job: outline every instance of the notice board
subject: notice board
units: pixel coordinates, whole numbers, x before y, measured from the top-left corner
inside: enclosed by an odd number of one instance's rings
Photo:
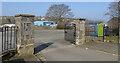
[[[103,26],[104,28],[103,24],[99,24],[98,27],[98,37],[103,36]]]

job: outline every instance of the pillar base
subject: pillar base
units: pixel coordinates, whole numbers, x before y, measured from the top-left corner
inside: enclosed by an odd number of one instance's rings
[[[18,53],[20,56],[24,56],[33,55],[34,51],[34,45],[27,45],[29,46],[20,47],[18,51]]]

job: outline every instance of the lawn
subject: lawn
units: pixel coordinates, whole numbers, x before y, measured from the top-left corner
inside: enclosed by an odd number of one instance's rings
[[[118,36],[108,36],[104,38],[104,40],[113,40],[117,41],[118,40]],[[103,38],[104,37],[100,37],[94,40],[100,41],[103,41]]]
[[[118,40],[118,36],[107,36],[109,37],[105,37],[105,40]]]

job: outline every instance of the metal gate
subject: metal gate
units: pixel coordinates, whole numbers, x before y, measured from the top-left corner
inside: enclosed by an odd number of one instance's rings
[[[9,53],[9,52],[15,50],[13,51],[17,50],[17,27],[16,26],[10,27],[4,26],[6,27],[2,27],[2,54]]]
[[[95,39],[97,36],[97,25],[93,25],[89,26],[91,25],[87,25],[85,26],[85,30],[86,42],[88,40]]]
[[[71,43],[75,44],[76,38],[76,24],[65,24],[65,32],[64,30],[65,35],[64,33],[65,37],[64,35],[66,41],[70,41]]]

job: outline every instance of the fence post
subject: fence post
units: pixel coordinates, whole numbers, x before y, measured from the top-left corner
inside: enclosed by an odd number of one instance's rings
[[[120,15],[118,15],[118,35],[119,33],[118,38],[118,45],[120,48],[119,43],[120,45]],[[118,10],[120,10],[120,0],[118,3]],[[120,14],[120,11],[117,13]],[[119,54],[119,53],[118,52],[118,54]]]
[[[105,33],[104,35],[105,31],[105,25],[103,23],[103,43],[104,41],[105,35],[104,37]]]
[[[34,52],[34,39],[33,26],[34,15],[28,15],[18,14],[20,15],[15,15],[16,19],[15,17],[16,23],[17,28],[18,26],[17,39],[17,51],[19,54],[24,56],[29,54],[33,54]]]

